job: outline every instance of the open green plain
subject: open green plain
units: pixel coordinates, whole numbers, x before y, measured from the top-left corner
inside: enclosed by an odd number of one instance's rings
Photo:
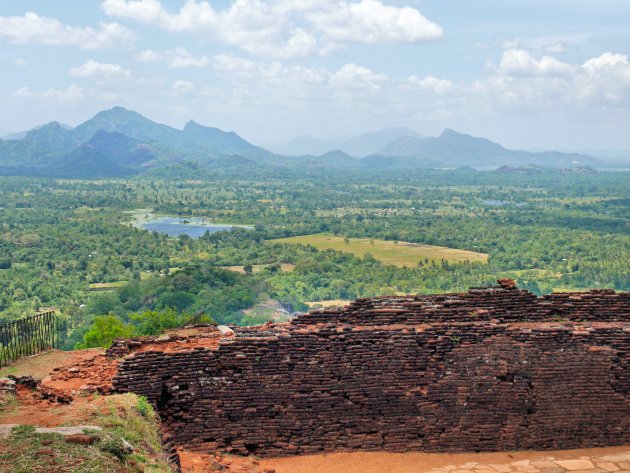
[[[324,233],[307,235],[270,240],[274,243],[310,245],[320,250],[330,249],[350,253],[362,257],[369,253],[376,259],[384,263],[402,267],[412,267],[422,263],[433,261],[446,261],[460,263],[465,261],[472,262],[487,262],[488,255],[481,253],[439,246],[397,241],[389,241],[377,239],[359,238],[347,238]]]

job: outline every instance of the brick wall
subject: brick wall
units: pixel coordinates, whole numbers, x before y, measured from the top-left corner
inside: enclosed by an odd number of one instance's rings
[[[440,296],[394,297],[359,300],[342,310],[314,311],[289,323],[240,329],[213,348],[198,346],[188,350],[166,352],[156,349],[130,352],[120,363],[113,387],[146,395],[157,407],[174,444],[206,450],[225,450],[243,454],[281,455],[353,449],[400,451],[479,451],[517,449],[551,449],[630,444],[630,299],[628,295],[605,292],[537,297],[523,291],[494,288]],[[123,353],[120,342],[112,354]]]

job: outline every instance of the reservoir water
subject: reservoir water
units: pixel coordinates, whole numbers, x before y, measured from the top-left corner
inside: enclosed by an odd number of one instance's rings
[[[138,223],[138,226],[149,231],[153,231],[171,236],[187,235],[193,238],[198,238],[202,236],[207,232],[214,233],[221,231],[230,231],[235,228],[240,228],[251,229],[252,227],[241,225],[219,224],[209,222],[205,219],[201,218],[191,217],[187,218],[183,217],[159,217]]]

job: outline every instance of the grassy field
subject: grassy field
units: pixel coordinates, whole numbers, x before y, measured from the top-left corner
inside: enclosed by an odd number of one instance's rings
[[[321,250],[328,249],[353,253],[358,256],[362,256],[368,253],[384,263],[402,267],[412,267],[426,259],[439,262],[443,259],[450,262],[461,262],[465,261],[476,262],[487,262],[487,254],[444,247],[404,242],[396,243],[392,241],[363,239],[348,239],[328,234],[314,234],[301,236],[271,240],[269,241],[275,243],[311,245]]]
[[[561,287],[554,287],[553,290],[554,293],[559,293],[580,292],[587,292],[591,291],[592,288],[586,288],[582,287],[582,288]]]
[[[129,281],[116,281],[118,282],[102,283],[93,283],[89,285],[91,291],[102,291],[115,290],[125,286]]]
[[[220,268],[225,269],[243,274],[245,274],[244,266],[220,266]],[[258,265],[252,265],[252,273],[258,273],[264,269],[271,266],[270,264],[262,264]],[[292,272],[294,269],[294,265],[286,263],[282,263],[280,266],[280,270],[283,272]]]
[[[344,300],[338,299],[340,300],[328,300],[320,301],[304,302],[312,309],[326,308],[333,307],[342,307],[346,306],[352,302],[352,300]]]

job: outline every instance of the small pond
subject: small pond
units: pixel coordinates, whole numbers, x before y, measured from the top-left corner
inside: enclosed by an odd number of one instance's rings
[[[221,231],[230,231],[235,228],[239,228],[252,229],[252,227],[242,225],[220,224],[210,222],[206,219],[194,217],[175,217],[165,216],[148,219],[145,221],[138,222],[137,226],[149,231],[153,231],[171,236],[187,235],[192,238],[198,238],[202,236],[207,232],[213,233]]]
[[[507,205],[507,202],[501,200],[489,199],[485,199],[487,200],[483,200],[482,203],[487,206],[503,206]]]

